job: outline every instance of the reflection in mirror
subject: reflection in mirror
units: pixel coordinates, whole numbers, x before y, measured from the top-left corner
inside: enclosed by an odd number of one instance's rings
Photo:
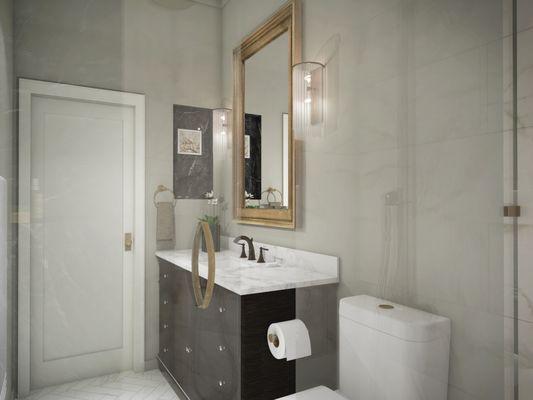
[[[245,115],[244,140],[245,172],[245,208],[263,208],[286,209],[289,205],[289,185],[288,181],[289,169],[288,155],[289,143],[288,125],[289,91],[289,80],[290,50],[289,34],[285,32],[266,46],[245,61],[245,103],[244,107]]]

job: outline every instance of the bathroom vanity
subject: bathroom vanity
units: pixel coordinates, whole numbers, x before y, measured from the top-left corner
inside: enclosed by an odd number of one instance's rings
[[[225,242],[229,249],[216,254],[215,291],[208,309],[197,308],[191,282],[191,250],[157,252],[160,268],[160,349],[158,357],[161,370],[168,376],[178,395],[186,395],[190,400],[211,399],[275,399],[295,392],[295,361],[277,360],[270,353],[267,343],[267,328],[272,323],[296,318],[296,290],[338,283],[338,259],[335,257],[255,243],[256,248],[263,246],[269,249],[266,263],[262,264],[239,258],[241,248],[226,238]],[[199,272],[203,286],[208,273],[206,254],[201,254],[199,262]]]

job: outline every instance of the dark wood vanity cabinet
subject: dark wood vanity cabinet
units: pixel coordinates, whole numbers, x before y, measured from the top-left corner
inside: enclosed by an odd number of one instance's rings
[[[266,340],[267,328],[271,323],[295,318],[295,289],[241,296],[216,285],[212,302],[206,310],[197,309],[191,283],[191,273],[160,259],[160,330],[160,347],[158,357],[161,369],[168,377],[179,396],[193,400],[266,400],[275,399],[295,392],[295,362],[275,359],[270,353]]]

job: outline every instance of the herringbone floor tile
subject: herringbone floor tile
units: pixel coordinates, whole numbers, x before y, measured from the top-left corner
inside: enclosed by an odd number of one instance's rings
[[[83,380],[32,391],[29,396],[24,398],[24,400],[178,400],[178,398],[158,369],[141,373],[137,373],[130,371]]]

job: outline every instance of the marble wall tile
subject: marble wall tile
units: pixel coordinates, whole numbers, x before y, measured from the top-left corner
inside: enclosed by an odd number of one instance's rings
[[[219,107],[220,80],[217,66],[221,51],[218,36],[221,26],[221,11],[211,7],[195,6],[183,11],[172,11],[141,0],[125,1],[123,52],[124,61],[123,80],[126,89],[147,94],[147,153],[147,190],[146,199],[147,209],[146,244],[146,309],[146,360],[153,360],[158,350],[158,265],[153,253],[159,246],[155,239],[155,210],[152,206],[152,195],[157,185],[163,184],[172,189],[172,163],[173,157],[172,144],[173,104],[181,104],[212,108]],[[191,247],[197,218],[204,213],[205,200],[184,200],[178,201],[175,209],[176,233],[175,247],[180,248]],[[206,29],[196,29],[201,20]],[[148,25],[151,29],[138,29]],[[194,31],[198,34],[190,35]],[[188,38],[183,40],[175,38]]]
[[[519,33],[518,38],[518,56],[517,60],[518,70],[518,97],[519,101],[518,106],[518,111],[519,127],[528,127],[533,126],[533,52],[533,27],[525,31]]]
[[[517,7],[518,13],[517,11],[518,21],[517,20],[518,27],[518,31],[523,31],[533,27],[533,4],[528,0],[517,0]]]
[[[523,205],[522,211],[521,222],[523,224],[533,224],[533,164],[532,160],[533,152],[533,128],[529,128],[525,129],[520,129],[518,133],[518,195],[519,203]],[[533,58],[532,60],[532,69],[533,67]]]
[[[528,0],[517,0],[517,28],[518,32],[524,31],[532,27],[533,27],[533,4]],[[513,27],[512,24],[512,14],[513,0],[502,0],[503,12],[503,21],[504,19],[503,28],[504,36],[511,35]]]
[[[326,130],[324,138],[304,141],[300,170],[299,189],[300,223],[295,233],[228,224],[226,229],[229,234],[245,233],[263,241],[341,256],[338,297],[364,293],[395,299],[406,304],[451,317],[455,338],[452,344],[450,399],[499,399],[503,392],[503,227],[500,216],[503,197],[502,77],[503,59],[501,2],[497,1],[428,1],[360,2],[305,0],[304,5],[304,59],[323,54],[328,42],[338,37],[338,46],[333,54],[339,61],[335,70],[339,85],[335,105],[338,111],[335,128]],[[254,8],[253,2],[231,0],[223,13],[224,53],[246,33],[240,20],[245,10],[253,21],[268,15],[266,3],[274,10],[279,4],[272,0]],[[229,57],[224,55],[224,97],[231,97]],[[384,196],[390,191],[400,191],[400,205],[384,207]],[[231,196],[229,181],[225,191]]]
[[[533,248],[531,244],[533,243],[533,225],[527,225],[521,223],[518,230],[518,267],[519,285],[518,289],[519,309],[518,317],[522,320],[533,323]]]
[[[488,255],[489,245],[487,227],[481,223],[476,225],[459,220],[451,221],[445,218],[419,217],[417,223],[417,266],[416,271],[417,293],[424,296],[451,302],[455,302],[463,306],[474,306],[486,310],[488,301],[489,277]],[[432,234],[428,235],[429,230]]]
[[[533,27],[526,30],[519,32],[517,41],[518,51],[517,63],[518,83],[518,105],[517,109],[518,115],[518,128],[525,128],[533,126],[533,85],[533,70],[531,66],[533,65]],[[513,64],[512,51],[512,37],[508,36],[503,41],[504,63],[504,99],[505,103],[504,114],[504,130],[512,130],[513,126],[513,73],[512,68]]]
[[[466,307],[461,304],[421,296],[414,301],[419,307],[429,309],[435,313],[448,316],[452,319],[451,352],[450,361],[453,366],[450,371],[450,386],[449,399],[462,399],[466,395],[473,399],[499,400],[503,398],[504,388],[503,357],[503,320],[501,316],[486,312],[475,307]]]
[[[415,67],[420,67],[486,44],[502,37],[503,33],[502,4],[501,0],[472,0],[467,2],[460,0],[415,0],[413,4],[413,40],[414,44],[413,61]]]
[[[451,140],[423,145],[416,147],[417,215],[435,215],[451,219],[462,219],[466,221],[489,222],[500,222],[500,210],[502,198],[501,187],[503,165],[502,152],[503,141],[501,133],[495,133],[486,135],[474,136],[458,140]]]
[[[121,89],[123,64],[122,55],[123,7],[121,2],[95,1],[87,8],[85,0],[76,0],[67,2],[60,0],[53,0],[45,3],[31,0],[15,1],[15,66],[16,76],[113,89]]]
[[[521,320],[519,323],[519,332],[518,330],[519,338],[519,389],[520,399],[525,399],[530,398],[533,391],[533,323]]]
[[[19,0],[15,4],[16,63],[15,72],[17,76],[142,93],[146,95],[147,124],[146,135],[146,342],[146,359],[155,366],[154,358],[158,350],[158,322],[157,262],[154,256],[157,245],[155,238],[155,209],[152,202],[153,192],[160,183],[172,188],[172,104],[185,104],[211,108],[219,107],[221,83],[219,69],[221,54],[220,38],[221,24],[221,9],[199,5],[183,11],[172,11],[148,1],[139,0],[117,1],[54,0],[44,3],[33,0]],[[178,202],[176,209],[176,244],[178,248],[190,247],[196,219],[203,211],[204,201]],[[197,30],[200,23],[204,27]]]
[[[416,113],[413,140],[415,144],[447,140],[491,132],[501,131],[501,126],[487,127],[489,108],[487,104],[489,85],[494,83],[488,81],[487,46],[472,49],[449,57],[441,61],[418,69],[414,72],[415,88]]]

